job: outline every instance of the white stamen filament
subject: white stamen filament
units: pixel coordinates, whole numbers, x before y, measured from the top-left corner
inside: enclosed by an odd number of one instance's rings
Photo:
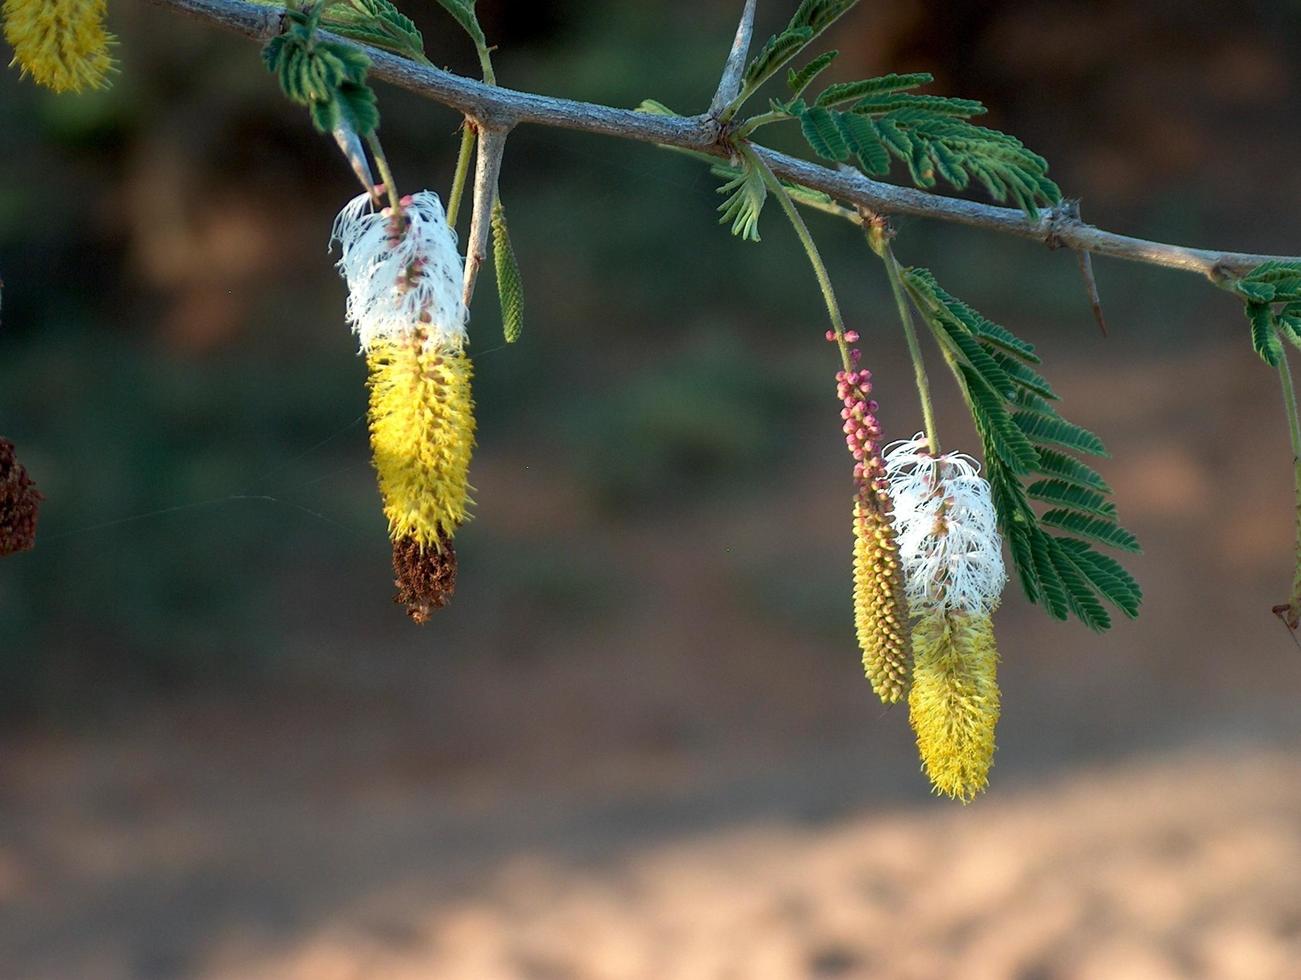
[[[366,193],[352,199],[339,214],[333,226],[331,244],[338,241],[342,250],[338,266],[349,288],[346,315],[364,351],[378,342],[409,338],[417,328],[424,328],[431,344],[459,351],[465,344],[468,312],[462,299],[463,258],[459,255],[455,233],[447,223],[441,203],[436,193],[422,190],[403,204],[407,223],[406,231],[395,240],[389,209],[377,211]]]
[[[979,473],[979,464],[970,457],[956,453],[931,456],[925,436],[920,433],[912,439],[887,445],[884,458],[893,508],[892,516],[905,573],[905,595],[912,614],[954,610],[988,615],[997,605],[1007,579],[989,484]]]

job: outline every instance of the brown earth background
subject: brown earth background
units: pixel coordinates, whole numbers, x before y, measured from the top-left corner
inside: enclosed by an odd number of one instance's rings
[[[530,298],[525,340],[505,350],[489,288],[472,319],[480,420],[477,518],[457,539],[463,567],[456,603],[418,630],[392,605],[387,545],[366,452],[363,379],[324,242],[351,178],[300,111],[283,103],[252,46],[135,0],[112,2],[123,70],[110,93],[56,100],[9,72],[0,78],[0,431],[15,441],[47,497],[38,550],[0,564],[0,976],[22,978],[781,980],[785,978],[1301,978],[1301,652],[1269,610],[1289,589],[1293,536],[1289,449],[1276,378],[1255,357],[1234,299],[1191,276],[1099,261],[1112,336],[1098,337],[1069,255],[916,220],[900,222],[899,254],[1038,345],[1070,417],[1102,435],[1114,454],[1100,466],[1146,552],[1130,564],[1147,591],[1142,617],[1101,636],[1049,620],[1012,590],[998,617],[1004,711],[991,790],[968,808],[928,796],[902,710],[882,710],[862,680],[849,610],[849,488],[817,291],[775,209],[754,247],[716,227],[714,182],[696,164],[652,149],[534,128],[513,137],[502,183]],[[992,120],[1046,155],[1087,218],[1119,231],[1191,244],[1300,253],[1301,4],[1294,2],[870,2],[834,30],[838,79],[924,68],[941,91],[986,100]],[[479,2],[504,84],[625,106],[652,96],[686,112],[707,103],[739,3]],[[878,380],[883,422],[895,437],[920,427],[906,356],[880,275],[851,229],[817,218],[814,226]],[[456,146],[454,115],[381,85],[385,139],[401,182],[446,188]],[[433,3],[407,0],[435,62],[470,72],[473,58]],[[940,383],[941,427],[949,446],[975,448],[954,391]],[[761,3],[765,33],[789,11]]]

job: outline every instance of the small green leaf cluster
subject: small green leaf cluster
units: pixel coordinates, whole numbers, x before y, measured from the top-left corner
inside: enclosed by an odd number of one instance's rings
[[[888,176],[893,157],[905,164],[915,185],[932,189],[940,177],[960,191],[976,180],[996,201],[1010,201],[1034,218],[1039,206],[1059,203],[1061,196],[1058,186],[1047,176],[1048,163],[1014,137],[968,121],[987,111],[978,101],[916,93],[912,91],[933,81],[928,73],[895,74],[826,86],[810,103],[801,95],[829,61],[816,59],[800,72],[791,72],[787,80],[793,96],[786,102],[773,101],[772,113],[799,120],[805,140],[819,157],[841,163],[854,157],[865,174]]]
[[[1283,362],[1283,348],[1280,338],[1285,338],[1296,347],[1301,348],[1301,263],[1276,261],[1270,261],[1260,265],[1232,283],[1232,290],[1244,300],[1246,316],[1250,324],[1253,347],[1265,362],[1276,368]]]
[[[1137,616],[1143,593],[1133,578],[1117,561],[1093,548],[1097,543],[1128,552],[1140,552],[1136,537],[1118,524],[1109,486],[1097,472],[1079,459],[1077,455],[1107,456],[1099,437],[1062,417],[1053,404],[1060,398],[1036,368],[1040,361],[1033,347],[946,292],[926,269],[903,269],[903,283],[935,337],[965,397],[983,445],[986,469],[999,522],[1027,597],[1061,620],[1073,615],[1098,632],[1109,629],[1112,618],[1099,600],[1106,600],[1130,618]],[[1049,509],[1039,515],[1030,502],[1045,504]]]
[[[336,0],[326,5],[321,22],[323,27],[344,37],[390,51],[417,61],[425,61],[423,37],[417,26],[388,0]]]
[[[726,182],[718,189],[718,193],[726,195],[726,199],[718,209],[721,213],[720,224],[730,223],[732,234],[744,240],[759,242],[758,222],[767,199],[768,189],[761,166],[751,155],[741,155],[738,167],[727,167],[719,166],[712,169],[715,174],[725,178]]]
[[[349,45],[319,39],[317,32],[325,6],[317,5],[309,13],[293,10],[286,11],[286,30],[266,44],[263,50],[263,59],[269,71],[276,76],[285,95],[293,102],[308,107],[314,126],[325,134],[345,126],[363,136],[372,134],[379,125],[379,114],[374,94],[365,81],[370,60],[360,51]]]

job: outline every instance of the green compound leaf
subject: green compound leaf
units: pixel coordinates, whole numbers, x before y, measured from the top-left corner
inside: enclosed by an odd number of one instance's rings
[[[1057,204],[1061,198],[1059,187],[1047,177],[1048,163],[1012,136],[971,123],[969,118],[985,113],[984,105],[974,100],[915,93],[911,90],[933,80],[927,73],[893,75],[828,85],[816,98],[812,107],[787,106],[788,112],[802,120],[805,135],[814,151],[827,159],[841,161],[840,145],[843,141],[861,161],[864,171],[883,177],[888,171],[890,156],[905,164],[915,185],[929,189],[942,179],[960,191],[976,181],[997,201],[1010,201],[1035,219],[1040,206]],[[822,112],[830,113],[843,139],[833,139]],[[845,117],[860,117],[867,125],[847,121]],[[847,111],[835,107],[848,102],[854,103]]]
[[[803,0],[791,20],[790,27],[807,27],[818,35],[854,6],[858,0]]]
[[[726,200],[718,209],[721,213],[720,224],[731,223],[732,234],[745,240],[756,242],[760,241],[758,224],[768,193],[763,173],[747,161],[742,168],[717,191],[728,196]]]
[[[829,107],[845,102],[903,92],[914,88],[931,84],[934,80],[931,74],[923,72],[907,74],[891,74],[863,80],[830,85],[819,94],[814,103],[820,106]]]
[[[811,148],[822,158],[834,161],[842,161],[848,158],[850,151],[849,146],[834,116],[828,110],[816,107],[807,108],[800,118],[802,130]]]
[[[307,107],[314,125],[319,131],[327,133],[344,126],[363,136],[373,133],[380,123],[375,97],[365,81],[370,60],[360,51],[350,45],[320,40],[314,36],[324,7],[318,6],[308,15],[294,10],[286,12],[286,31],[271,40],[263,47],[263,60],[269,71],[275,75],[284,93],[291,101]]]
[[[1257,354],[1268,364],[1273,367],[1279,366],[1283,357],[1283,349],[1275,329],[1272,307],[1266,303],[1249,302],[1246,307],[1246,314],[1251,326],[1252,345]]]
[[[1102,632],[1113,624],[1106,602],[1130,617],[1136,617],[1143,595],[1131,576],[1115,560],[1096,552],[1088,540],[1134,553],[1140,550],[1136,537],[1116,523],[1116,507],[1108,498],[1111,489],[1099,474],[1073,456],[1074,451],[1106,456],[1106,449],[1095,435],[1063,418],[1055,407],[1056,396],[1045,378],[1027,365],[1039,361],[1032,347],[943,290],[925,269],[906,269],[903,274],[905,289],[943,348],[966,399],[984,449],[985,474],[990,483],[994,507],[1018,577],[1028,598],[1057,619],[1076,617],[1090,628]],[[1040,516],[1036,504],[1050,508]]]
[[[1116,517],[1116,508],[1114,503],[1106,499],[1102,492],[1084,488],[1061,479],[1048,479],[1035,482],[1026,489],[1026,493],[1029,498],[1052,504],[1075,509],[1110,519]]]
[[[1056,410],[1043,399],[1058,400],[1059,397],[1045,378],[1033,369],[992,344],[986,343],[985,346],[992,358],[999,366],[1021,390],[1017,394],[1018,399],[1035,396],[1029,407],[1050,414],[1056,414]]]
[[[493,244],[494,264],[503,324],[503,332],[506,343],[512,344],[518,341],[522,333],[524,321],[524,290],[520,270],[510,237],[504,205],[499,196],[493,207],[491,223]]]
[[[424,44],[422,35],[413,22],[388,0],[339,0],[327,8],[322,17],[322,26],[341,36],[387,50],[415,60],[424,60]]]
[[[1075,484],[1081,487],[1096,490],[1105,494],[1112,493],[1111,488],[1098,472],[1068,454],[1043,446],[1037,448],[1039,462],[1036,468],[1037,472],[1043,475]]]
[[[1053,445],[1100,457],[1109,456],[1104,444],[1096,435],[1058,416],[1049,417],[1037,412],[1019,411],[1014,416],[1014,421],[1032,443]]]
[[[792,68],[788,73],[787,84],[793,99],[802,95],[805,90],[836,58],[839,52],[835,50],[830,50],[819,55],[798,71]]]
[[[1104,597],[1130,618],[1137,618],[1143,595],[1140,587],[1130,574],[1115,560],[1094,550],[1088,543],[1077,539],[1063,537],[1055,539],[1062,551],[1069,555],[1075,565],[1097,590]]]
[[[1258,266],[1234,284],[1235,290],[1248,299],[1266,302],[1291,302],[1301,300],[1301,263],[1272,260]]]
[[[1009,416],[1004,400],[979,372],[966,362],[957,364],[974,423],[1003,465],[1014,475],[1025,475],[1033,471],[1039,460],[1035,449]]]
[[[1054,619],[1064,620],[1068,618],[1070,606],[1066,588],[1059,575],[1052,559],[1048,536],[1036,527],[1029,532],[1028,539],[1032,560],[1033,572],[1038,588],[1040,603]]]
[[[881,141],[874,123],[866,118],[845,113],[841,113],[834,117],[843,138],[851,153],[858,158],[861,169],[866,173],[876,176],[888,176],[890,165],[890,154]]]
[[[1108,519],[1064,509],[1055,509],[1047,512],[1040,517],[1040,523],[1046,526],[1058,528],[1118,549],[1135,553],[1141,553],[1141,548],[1135,535]]]
[[[1065,589],[1070,611],[1095,632],[1104,632],[1111,627],[1111,618],[1096,596],[1087,577],[1056,538],[1043,534],[1052,565]]]
[[[470,37],[477,47],[486,47],[486,38],[477,18],[473,0],[436,0],[449,13]]]
[[[814,33],[810,27],[788,28],[782,32],[769,38],[763,47],[748,64],[743,79],[743,91],[748,92],[755,90],[793,58],[813,39]]]

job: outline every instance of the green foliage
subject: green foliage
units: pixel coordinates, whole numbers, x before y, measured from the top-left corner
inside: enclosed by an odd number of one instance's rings
[[[858,0],[804,0],[785,28],[769,38],[747,65],[743,76],[741,92],[727,112],[728,118],[760,87],[802,51],[819,35],[856,4]],[[835,52],[828,52],[815,59],[809,67],[798,73],[792,71],[788,76],[788,84],[797,96],[810,81],[834,60]]]
[[[803,0],[790,22],[791,28],[807,27],[817,36],[856,4],[858,0]]]
[[[722,213],[720,224],[731,223],[732,234],[743,239],[756,242],[760,241],[758,222],[767,198],[768,189],[761,169],[746,157],[742,157],[742,165],[734,170],[735,174],[717,191],[728,196],[718,210]]]
[[[1059,620],[1074,616],[1097,632],[1109,629],[1112,620],[1101,599],[1131,618],[1137,615],[1142,595],[1132,577],[1115,561],[1095,550],[1094,542],[1134,553],[1141,550],[1133,534],[1118,525],[1107,482],[1073,454],[1107,455],[1099,437],[1061,417],[1054,404],[1058,399],[1046,379],[1027,365],[1040,363],[1033,347],[946,292],[926,269],[908,269],[903,271],[904,286],[935,337],[965,396],[984,449],[985,465],[1000,526],[1026,596]],[[1050,506],[1046,513],[1036,513],[1032,500]]]
[[[1232,290],[1244,300],[1246,315],[1250,325],[1253,348],[1267,364],[1276,368],[1282,363],[1284,352],[1280,337],[1301,348],[1301,263],[1276,261],[1270,261],[1260,265],[1232,283]]]
[[[792,98],[798,98],[812,81],[834,61],[840,52],[834,50],[830,50],[816,57],[803,68],[798,70],[792,69],[788,72],[787,84],[792,94]]]
[[[486,38],[478,21],[475,5],[475,0],[438,0],[439,4],[452,16],[471,38],[478,48],[486,48]]]
[[[335,33],[353,40],[387,50],[417,61],[425,61],[423,38],[416,25],[388,0],[336,0],[323,11],[321,26]]]
[[[663,103],[653,99],[645,99],[637,106],[635,111],[653,115],[673,117],[679,115]]]
[[[969,119],[986,111],[981,103],[971,100],[912,93],[913,89],[933,81],[929,73],[901,74],[829,85],[809,104],[799,97],[774,108],[799,121],[808,144],[819,157],[839,163],[855,155],[863,172],[877,176],[889,174],[891,157],[905,164],[915,185],[930,189],[941,178],[960,191],[978,181],[996,201],[1010,201],[1034,218],[1040,206],[1060,202],[1060,189],[1047,177],[1048,163],[1012,136],[971,123]],[[846,110],[834,108],[845,103],[854,103]]]
[[[297,11],[286,11],[286,30],[266,44],[263,50],[263,59],[269,71],[275,75],[285,95],[292,101],[308,108],[314,125],[320,131],[326,133],[345,126],[362,136],[372,134],[379,125],[379,115],[374,94],[365,81],[369,61],[363,53],[349,45],[318,39],[315,34],[325,6],[319,5],[307,14]]]
[[[743,85],[742,92],[746,94],[753,92],[801,51],[813,39],[813,32],[807,27],[791,28],[771,37],[749,63],[743,76]]]
[[[493,207],[491,223],[495,272],[503,324],[504,341],[512,344],[518,341],[522,333],[524,318],[524,292],[522,278],[511,240],[504,205],[499,196]]]
[[[816,99],[816,105],[830,107],[846,101],[861,100],[896,93],[932,83],[934,79],[930,73],[897,74],[892,73],[884,76],[850,82],[831,84]]]
[[[832,114],[827,110],[816,106],[805,110],[800,119],[804,135],[809,144],[820,157],[836,161],[843,161],[850,155],[849,144]]]

